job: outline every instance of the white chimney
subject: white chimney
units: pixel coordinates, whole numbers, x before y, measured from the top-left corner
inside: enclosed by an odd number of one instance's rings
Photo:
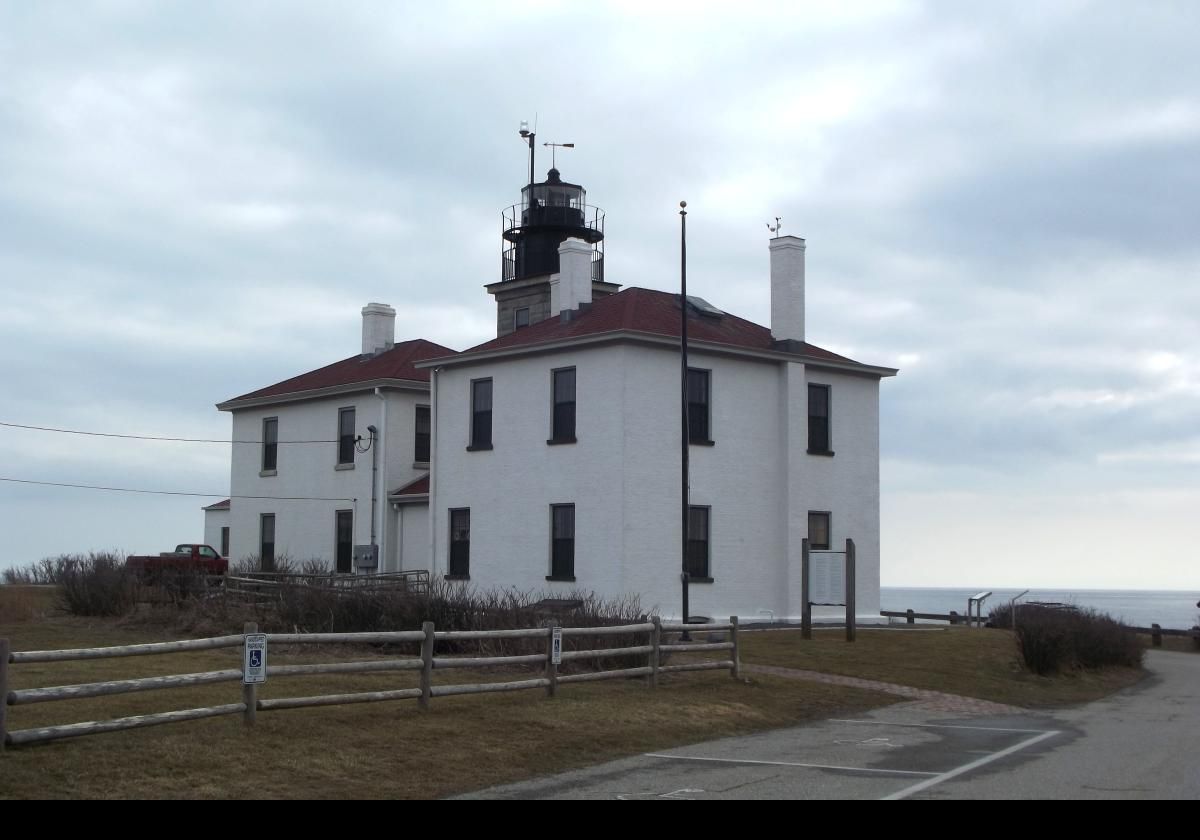
[[[771,239],[769,243],[770,257],[771,304],[771,335],[776,340],[793,340],[803,342],[805,338],[805,239],[789,235]]]
[[[390,349],[394,346],[396,310],[387,304],[371,302],[361,309],[363,321],[362,326],[362,355],[372,355]]]
[[[558,249],[560,258],[560,272],[550,277],[550,309],[551,317],[565,311],[576,310],[583,304],[590,304],[592,300],[592,282],[591,275],[592,247],[581,239],[569,238],[562,242]]]

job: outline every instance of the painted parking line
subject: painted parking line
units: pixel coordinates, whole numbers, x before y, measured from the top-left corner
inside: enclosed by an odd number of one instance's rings
[[[864,719],[830,719],[829,722],[870,725],[924,728],[965,730],[1003,732],[1011,733],[1032,734],[1047,732],[1049,730],[1034,729],[942,724],[914,723]]]
[[[646,753],[644,757],[671,759],[686,761],[724,763],[746,765],[762,765],[858,772],[872,774],[934,777],[940,774],[933,772],[878,768],[869,768],[822,764],[730,758],[723,758],[669,754]]]
[[[1054,736],[1061,734],[1059,730],[1047,730],[1007,748],[990,754],[974,761],[916,784],[883,798],[885,800],[901,800],[946,781],[1000,759]]]

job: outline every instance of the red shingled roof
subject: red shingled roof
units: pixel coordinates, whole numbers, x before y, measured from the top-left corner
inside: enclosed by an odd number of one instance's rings
[[[391,492],[390,496],[414,495],[429,494],[429,473],[425,475]]]
[[[453,355],[457,351],[423,339],[416,339],[396,344],[392,349],[370,357],[357,355],[243,395],[230,401],[276,396],[382,379],[396,379],[429,382],[429,370],[414,367],[415,363],[432,358]]]
[[[677,338],[680,334],[678,294],[635,287],[630,287],[618,293],[596,299],[591,306],[566,323],[554,317],[471,348],[464,353],[512,348],[618,331],[632,331]],[[703,315],[689,306],[688,331],[690,340],[703,341],[757,350],[776,350],[769,328],[726,313],[719,318]],[[811,344],[804,343],[802,353],[830,360],[858,364],[852,360]]]
[[[225,499],[225,500],[203,507],[203,510],[209,511],[230,510],[231,499]]]

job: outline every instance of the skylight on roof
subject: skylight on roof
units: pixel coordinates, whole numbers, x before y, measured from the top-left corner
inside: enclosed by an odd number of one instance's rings
[[[722,317],[725,313],[711,304],[701,297],[689,295],[686,298],[689,305],[699,313],[706,316],[718,318]]]

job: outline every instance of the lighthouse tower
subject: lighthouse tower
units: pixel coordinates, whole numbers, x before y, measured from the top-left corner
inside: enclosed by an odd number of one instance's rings
[[[586,203],[586,190],[580,185],[563,181],[558,168],[550,168],[543,182],[533,182],[535,134],[523,129],[522,134],[530,146],[530,183],[521,190],[521,202],[502,211],[502,268],[500,281],[485,287],[497,300],[497,335],[504,335],[559,314],[551,311],[551,284],[560,270],[560,250],[566,240],[576,240],[572,245],[576,252],[582,247],[591,250],[590,269],[593,299],[616,292],[621,287],[604,281],[604,211]]]

